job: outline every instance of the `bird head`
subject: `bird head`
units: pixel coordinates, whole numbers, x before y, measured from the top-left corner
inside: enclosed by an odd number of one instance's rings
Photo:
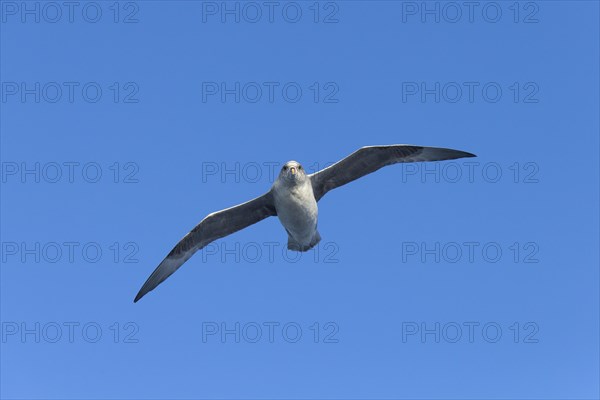
[[[279,178],[289,183],[296,184],[304,182],[307,178],[305,171],[301,164],[295,161],[289,161],[284,164],[279,174]]]

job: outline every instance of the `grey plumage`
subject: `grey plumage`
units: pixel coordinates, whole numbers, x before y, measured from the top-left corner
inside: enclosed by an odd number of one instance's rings
[[[134,300],[136,302],[170,276],[196,252],[215,240],[241,230],[268,217],[277,215],[288,234],[288,249],[304,252],[315,246],[322,238],[317,230],[318,209],[317,203],[328,191],[346,184],[388,165],[398,163],[446,160],[476,156],[470,153],[451,149],[405,145],[388,145],[386,146],[369,146],[361,148],[345,158],[329,167],[310,175],[306,174],[300,163],[292,161],[285,164],[270,191],[248,202],[210,214],[205,218],[176,245],[150,276],[140,290]]]
[[[329,167],[310,175],[314,193],[317,201],[321,199],[328,191],[348,183],[373,172],[385,166],[397,163],[404,163],[430,161],[439,161],[476,156],[470,153],[452,149],[406,145],[388,145],[386,146],[367,146],[361,148],[345,158]]]
[[[134,301],[135,303],[147,293],[155,288],[172,274],[196,252],[215,240],[223,237],[245,228],[270,216],[276,215],[271,192],[268,193],[242,204],[210,214],[206,217],[175,246],[167,256],[153,272],[141,288]]]

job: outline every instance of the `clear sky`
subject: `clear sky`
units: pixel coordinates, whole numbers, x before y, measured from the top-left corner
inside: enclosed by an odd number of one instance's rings
[[[13,399],[200,398],[599,398],[599,121],[599,6],[595,1],[477,2],[221,2],[175,1],[17,2],[1,0],[1,9],[1,367],[0,396]],[[319,204],[321,245],[301,255],[283,250],[288,237],[275,217],[212,244],[187,262],[178,272],[135,305],[132,300],[144,281],[180,238],[208,213],[243,202],[270,189],[272,174],[286,161],[296,159],[312,172],[365,145],[403,143],[454,148],[478,154],[476,159],[389,167],[326,195]]]

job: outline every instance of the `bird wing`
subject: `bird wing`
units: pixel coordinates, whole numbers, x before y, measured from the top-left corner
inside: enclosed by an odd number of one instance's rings
[[[385,166],[397,163],[449,160],[466,157],[476,157],[470,153],[452,149],[406,145],[385,145],[383,146],[369,146],[363,147],[329,167],[310,175],[313,191],[317,202],[329,191],[373,172]]]
[[[145,282],[135,298],[134,302],[136,302],[149,292],[155,288],[172,274],[196,252],[215,240],[231,234],[276,214],[271,192],[263,195],[242,204],[216,212],[210,214],[206,217],[176,245]]]

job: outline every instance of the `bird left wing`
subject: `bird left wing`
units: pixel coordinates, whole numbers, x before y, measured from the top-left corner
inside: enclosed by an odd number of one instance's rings
[[[271,191],[254,199],[236,206],[212,213],[205,218],[177,244],[153,272],[141,288],[134,300],[136,302],[170,276],[196,252],[215,240],[231,234],[276,214]]]
[[[369,146],[363,147],[336,163],[309,176],[312,184],[314,195],[318,202],[328,191],[348,183],[373,172],[385,166],[398,163],[447,160],[468,157],[475,157],[475,155],[467,152],[452,149],[406,145],[387,145],[383,146]]]

